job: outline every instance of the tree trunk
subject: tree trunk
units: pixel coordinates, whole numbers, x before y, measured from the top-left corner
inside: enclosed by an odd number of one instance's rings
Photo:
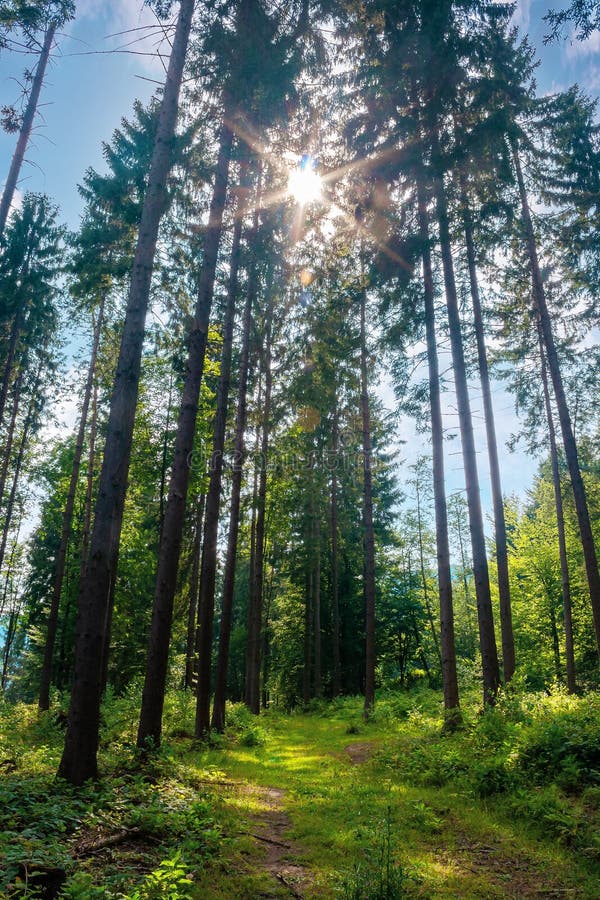
[[[376,658],[375,635],[375,557],[372,488],[372,447],[371,440],[370,407],[368,392],[368,374],[366,336],[366,311],[367,293],[364,281],[364,267],[361,259],[361,276],[362,282],[360,296],[360,372],[363,472],[363,517],[364,539],[364,593],[365,615],[365,682],[364,717],[368,718],[373,709],[375,701],[375,674]]]
[[[419,477],[417,472],[416,483],[417,515],[417,520],[419,551],[420,571],[425,605],[433,641],[437,656],[441,667],[442,659],[438,636],[435,626],[432,607],[430,602],[425,567],[421,511],[420,492]]]
[[[257,502],[255,544],[255,554],[249,602],[248,632],[246,662],[246,670],[245,703],[253,713],[260,714],[260,673],[261,639],[263,596],[266,503],[267,483],[267,458],[269,450],[272,381],[271,357],[272,310],[272,300],[270,297],[265,312],[263,358],[265,386],[262,416],[262,436],[259,462],[260,466]]]
[[[162,540],[165,512],[165,490],[168,465],[168,452],[169,434],[172,406],[173,380],[172,370],[169,377],[169,384],[167,406],[167,413],[163,441],[161,465],[161,474],[159,490],[159,547]]]
[[[116,580],[118,565],[119,545],[115,539],[111,549],[111,558],[110,567],[111,575],[106,612],[104,630],[102,649],[101,677],[100,686],[101,696],[104,695],[108,682],[108,673],[112,633],[112,623],[114,611],[116,587]]]
[[[570,475],[584,558],[593,616],[598,654],[600,655],[600,575],[585,487],[579,466],[578,453],[567,402],[542,278],[540,269],[535,236],[517,145],[513,144],[513,158],[519,190],[532,282],[532,295],[539,318],[547,363],[552,382],[561,429],[566,460]]]
[[[8,665],[10,657],[10,653],[16,632],[19,613],[18,609],[12,609],[9,615],[9,619],[5,634],[5,642],[3,650],[2,670],[0,678],[0,691],[4,696],[8,677]]]
[[[549,604],[549,610],[550,626],[552,641],[555,672],[556,678],[558,682],[562,682],[562,670],[560,656],[560,644],[556,617],[556,613],[553,602],[552,592],[547,589],[547,593]]]
[[[57,558],[46,635],[40,680],[39,705],[40,710],[48,710],[52,670],[52,662],[58,624],[60,601],[66,565],[68,545],[72,527],[75,501],[83,452],[88,413],[95,375],[96,363],[103,318],[104,300],[102,300],[98,312],[98,317],[94,328],[92,348],[75,446],[69,487],[62,522],[61,538]]]
[[[217,552],[218,530],[222,482],[223,459],[231,377],[233,333],[238,289],[238,277],[241,253],[242,214],[239,208],[234,227],[227,301],[223,329],[223,341],[220,372],[217,393],[209,488],[206,503],[206,512],[200,576],[198,628],[199,632],[199,654],[195,732],[197,737],[204,737],[210,732],[210,705],[215,589],[217,569]]]
[[[130,459],[146,317],[159,225],[167,201],[166,186],[170,169],[180,90],[195,0],[182,0],[161,105],[156,136],[134,258],[128,301],[114,386],[111,400],[106,440],[87,570],[81,585],[77,620],[74,676],[64,750],[58,774],[74,785],[80,785],[88,779],[97,777],[97,758],[103,651],[113,567],[121,530]]]
[[[38,392],[40,384],[43,364],[41,360],[32,390],[31,397],[24,422],[15,462],[11,489],[4,514],[4,522],[2,536],[0,543],[0,572],[2,568],[6,551],[20,474],[31,428],[33,421]]]
[[[32,83],[17,143],[0,203],[0,236],[3,234],[16,188],[20,172],[24,159],[38,105],[40,94],[55,33],[55,25],[51,24],[47,29]]]
[[[4,373],[0,390],[0,429],[4,420],[4,412],[9,389],[11,381],[12,369],[19,339],[21,332],[23,313],[23,305],[19,304],[15,313],[9,339],[6,360],[4,366]]]
[[[10,421],[6,438],[6,442],[3,451],[3,457],[2,468],[0,472],[0,508],[2,506],[8,473],[9,469],[13,442],[20,402],[23,375],[20,373],[15,381],[14,386],[13,400]]]
[[[443,691],[446,718],[449,725],[460,718],[455,646],[453,604],[444,465],[443,432],[440,392],[440,382],[435,322],[434,284],[431,257],[427,201],[422,173],[417,182],[419,227],[422,250],[424,304],[428,367],[431,420],[433,482],[436,535],[437,564],[440,614]]]
[[[272,602],[273,576],[271,575],[266,593],[266,599],[264,619],[264,624],[262,640],[262,677],[261,706],[264,711],[268,708],[269,700],[268,684],[270,653],[270,635],[269,631],[270,625],[270,617]]]
[[[338,495],[337,472],[339,448],[339,428],[337,402],[336,395],[333,418],[332,431],[333,462],[331,484],[331,576],[333,633],[332,637],[333,663],[333,695],[338,697],[341,693],[341,669],[340,636],[339,586],[338,509]]]
[[[575,693],[577,689],[572,621],[572,612],[570,582],[566,542],[564,513],[556,437],[545,358],[542,333],[538,323],[538,331],[540,350],[541,372],[550,445],[551,466],[557,523],[561,576],[565,639],[565,649],[567,686],[569,693]]]
[[[4,587],[0,604],[0,618],[4,614],[10,583],[11,575],[14,569],[14,564],[22,522],[22,510],[21,515],[17,524],[16,533],[12,546],[11,553],[7,564],[4,582]]]
[[[465,176],[461,171],[460,178],[461,203],[467,255],[480,379],[482,392],[493,502],[501,632],[504,681],[508,683],[515,672],[515,653],[510,590],[506,528],[495,424],[484,331],[476,263],[474,237]]]
[[[475,445],[456,287],[451,247],[447,203],[442,175],[434,175],[434,184],[448,319],[461,438],[470,526],[474,576],[476,592],[483,674],[483,692],[485,704],[493,704],[500,684],[500,677],[494,626],[484,529]],[[437,163],[440,157],[437,132],[434,127],[432,131],[432,149]]]
[[[460,511],[460,506],[456,503],[455,508],[456,515],[455,524],[457,532],[462,573],[462,577],[465,600],[465,608],[467,616],[467,622],[472,642],[473,652],[476,652],[476,641],[470,613],[471,607],[471,600],[469,586],[467,559],[463,538],[463,534]]]
[[[312,631],[311,627],[312,623],[312,589],[313,585],[311,560],[309,553],[306,560],[306,583],[304,617],[303,664],[302,684],[303,706],[305,710],[308,706],[311,698],[311,661]],[[307,546],[310,546],[311,541],[307,538]],[[309,528],[309,533],[311,535],[312,521]]]
[[[215,686],[211,727],[221,733],[225,728],[225,709],[227,690],[227,677],[232,621],[240,511],[241,491],[245,454],[244,437],[246,426],[248,374],[249,368],[250,335],[252,319],[252,311],[256,298],[258,273],[255,256],[258,233],[258,202],[248,243],[248,250],[250,254],[250,268],[243,317],[234,449],[228,538],[223,583],[222,604],[218,653],[215,677]]]
[[[85,577],[88,559],[89,536],[90,536],[94,479],[94,475],[96,452],[97,422],[98,410],[98,387],[96,379],[93,386],[92,403],[92,412],[90,422],[86,485],[81,546],[80,583]]]
[[[313,571],[314,585],[313,593],[314,601],[314,685],[315,697],[320,698],[322,694],[322,659],[321,612],[321,552],[320,543],[321,539],[320,530],[320,514],[318,508],[315,515],[314,534],[315,541],[314,566],[314,573]]]
[[[195,520],[192,568],[190,583],[190,594],[188,612],[186,643],[186,658],[185,681],[184,685],[186,690],[191,690],[194,686],[194,675],[196,671],[196,634],[199,580],[202,546],[202,535],[206,496],[203,492],[197,500],[197,506]]]

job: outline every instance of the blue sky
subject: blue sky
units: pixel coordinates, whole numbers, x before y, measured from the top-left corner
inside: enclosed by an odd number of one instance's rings
[[[147,57],[125,53],[108,53],[139,37],[142,33],[112,37],[117,32],[140,27],[147,29],[144,34],[153,34],[156,20],[152,12],[142,6],[141,0],[81,0],[77,5],[77,18],[66,26],[51,64],[42,96],[42,117],[38,121],[20,186],[24,189],[46,192],[60,204],[63,219],[72,227],[76,227],[81,207],[77,186],[88,166],[102,167],[101,146],[103,140],[108,140],[123,116],[129,116],[134,98],[148,99],[155,87],[144,78],[161,79],[161,62]],[[544,92],[563,88],[577,80],[585,90],[597,95],[600,90],[600,33],[584,44],[572,40],[543,47],[545,27],[542,18],[552,0],[519,0],[514,20],[530,34],[540,53],[541,65],[538,71],[539,89]],[[12,102],[20,95],[16,79],[20,79],[25,66],[33,64],[33,58],[5,52],[0,55],[0,100],[2,105]],[[8,168],[15,141],[14,136],[0,133],[0,180]],[[154,36],[128,49],[143,53],[152,52],[157,44]]]
[[[83,0],[77,3],[77,18],[65,27],[50,67],[42,97],[42,115],[38,121],[20,184],[22,190],[44,191],[60,204],[62,218],[72,228],[76,228],[82,204],[76,188],[88,166],[102,168],[101,141],[108,140],[123,116],[129,116],[134,98],[148,99],[155,87],[148,79],[161,80],[162,64],[157,58],[137,54],[152,53],[156,46],[156,20],[152,12],[142,6],[141,0]],[[552,0],[519,0],[514,21],[529,34],[540,55],[538,82],[541,93],[561,89],[576,81],[588,92],[597,95],[600,91],[600,33],[584,43],[571,39],[547,47],[542,44],[546,28],[542,18]],[[14,102],[20,92],[16,81],[34,58],[3,52],[0,57],[0,105]],[[531,484],[538,462],[519,453],[510,456],[504,452],[504,493],[520,493]],[[501,447],[515,428],[512,399],[497,385],[495,391],[497,421]],[[462,481],[458,441],[453,441],[448,448],[447,470],[450,490],[460,489]],[[408,443],[399,453],[410,461],[427,449],[409,421],[403,423],[403,436]],[[0,137],[0,181],[7,172],[16,138],[2,133]],[[482,430],[479,435],[483,499],[488,510],[490,506],[485,452]],[[130,46],[134,53],[106,51],[127,49],[126,44],[146,34],[145,40]],[[379,391],[388,405],[394,401],[384,383]],[[456,417],[449,405],[446,411],[447,425],[453,426]],[[132,28],[146,29],[135,34],[115,35]],[[74,408],[62,415],[65,422],[74,418]],[[474,412],[478,415],[478,397],[473,393]]]

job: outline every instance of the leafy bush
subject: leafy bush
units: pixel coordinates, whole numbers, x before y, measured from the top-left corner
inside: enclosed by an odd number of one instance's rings
[[[227,714],[227,733],[238,743],[242,746],[248,747],[261,746],[265,744],[267,738],[267,734],[265,730],[259,723],[259,718],[249,710],[246,705],[242,703],[237,703],[228,707]]]
[[[130,895],[129,900],[177,900],[189,900],[192,896],[188,888],[193,882],[186,874],[186,869],[181,860],[181,855],[178,851],[173,857],[162,861],[158,867],[145,878],[140,888]]]
[[[542,785],[554,780],[566,790],[578,790],[589,784],[600,784],[600,718],[597,702],[590,707],[587,703],[558,713],[548,721],[540,720],[524,733],[518,749],[516,764],[523,774]]]

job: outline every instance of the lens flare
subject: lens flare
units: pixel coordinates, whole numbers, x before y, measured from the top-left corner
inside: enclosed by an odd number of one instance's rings
[[[303,206],[316,201],[320,199],[322,195],[322,182],[320,177],[316,171],[316,162],[310,155],[303,156],[299,167],[290,172],[288,180],[288,194],[293,197],[299,205]]]

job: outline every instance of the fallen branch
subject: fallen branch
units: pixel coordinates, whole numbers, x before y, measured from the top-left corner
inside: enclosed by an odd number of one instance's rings
[[[250,833],[246,833],[257,839],[282,848],[289,850],[291,849],[291,845],[281,842],[271,838],[254,833]]]
[[[290,892],[293,896],[299,900],[303,900],[303,896],[295,890],[294,886],[284,878],[284,877],[280,872],[275,873],[276,877]]]
[[[82,845],[78,848],[74,850],[72,854],[75,858],[79,858],[92,855],[102,850],[120,845],[132,838],[142,838],[146,840],[159,842],[158,839],[146,832],[142,828],[136,827],[129,829],[124,829],[118,832],[100,837],[93,841]]]

